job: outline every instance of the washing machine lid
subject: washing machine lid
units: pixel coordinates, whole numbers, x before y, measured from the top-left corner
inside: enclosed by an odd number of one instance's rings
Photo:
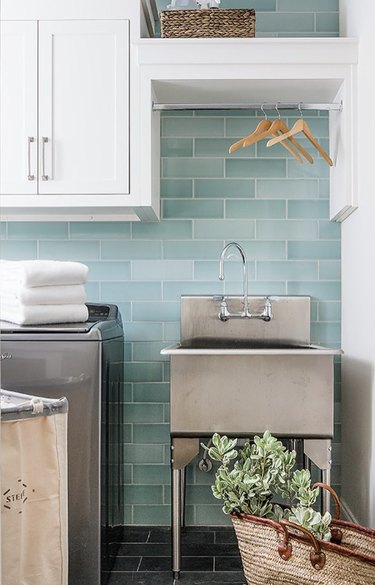
[[[61,324],[27,325],[18,325],[10,322],[0,321],[0,329],[2,333],[24,333],[28,332],[45,333],[58,333],[62,332],[77,333],[87,333],[92,328],[94,324],[88,322],[80,324],[81,323]]]
[[[94,328],[98,327],[99,324],[118,319],[118,309],[116,305],[91,303],[86,303],[89,314],[88,320],[83,323],[68,323],[54,324],[32,325],[20,325],[13,323],[4,321],[0,321],[0,330],[1,334],[21,334],[25,333],[52,334],[60,333],[65,334],[86,334]]]

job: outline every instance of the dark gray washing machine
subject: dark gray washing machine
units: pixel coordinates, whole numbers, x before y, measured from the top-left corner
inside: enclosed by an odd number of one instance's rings
[[[4,389],[51,398],[67,397],[69,405],[68,426],[68,489],[69,517],[69,585],[98,585],[106,582],[106,573],[110,568],[109,541],[116,526],[121,524],[122,495],[121,482],[122,442],[121,438],[122,416],[121,400],[124,363],[124,339],[120,312],[115,305],[88,304],[89,318],[87,323],[34,326],[19,326],[5,322],[0,322],[1,376],[1,385]]]

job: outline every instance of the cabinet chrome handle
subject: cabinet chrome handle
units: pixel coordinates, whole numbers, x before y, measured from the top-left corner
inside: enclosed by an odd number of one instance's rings
[[[36,176],[31,173],[31,143],[34,143],[36,138],[28,136],[28,150],[27,155],[28,173],[27,175],[28,181],[34,181]]]
[[[48,181],[49,178],[45,171],[45,144],[49,142],[49,141],[48,137],[42,137],[42,178],[41,176],[42,181]]]

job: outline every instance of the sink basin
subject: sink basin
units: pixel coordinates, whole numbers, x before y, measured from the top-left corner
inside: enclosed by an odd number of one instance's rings
[[[268,323],[259,320],[237,319],[223,322],[218,318],[219,302],[211,297],[181,297],[181,340],[179,344],[162,350],[162,354],[170,356],[171,366],[171,436],[203,436],[216,432],[239,436],[263,432],[267,430],[280,437],[333,438],[333,357],[342,351],[310,344],[310,297],[271,297],[274,318]],[[241,297],[232,297],[227,301],[238,311],[241,307]],[[249,297],[249,303],[256,309],[265,300],[261,297]]]

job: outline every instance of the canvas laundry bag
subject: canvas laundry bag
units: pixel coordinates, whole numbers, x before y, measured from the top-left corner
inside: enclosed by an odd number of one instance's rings
[[[3,413],[1,424],[1,451],[0,460],[2,505],[1,512],[1,561],[2,585],[67,585],[68,581],[67,483],[67,404],[65,399],[58,401],[35,399],[39,404],[39,413],[35,409],[35,402],[28,408],[23,407],[15,419],[9,421],[9,416]],[[58,408],[51,408],[52,402],[61,404]],[[40,409],[41,400],[45,403]]]

